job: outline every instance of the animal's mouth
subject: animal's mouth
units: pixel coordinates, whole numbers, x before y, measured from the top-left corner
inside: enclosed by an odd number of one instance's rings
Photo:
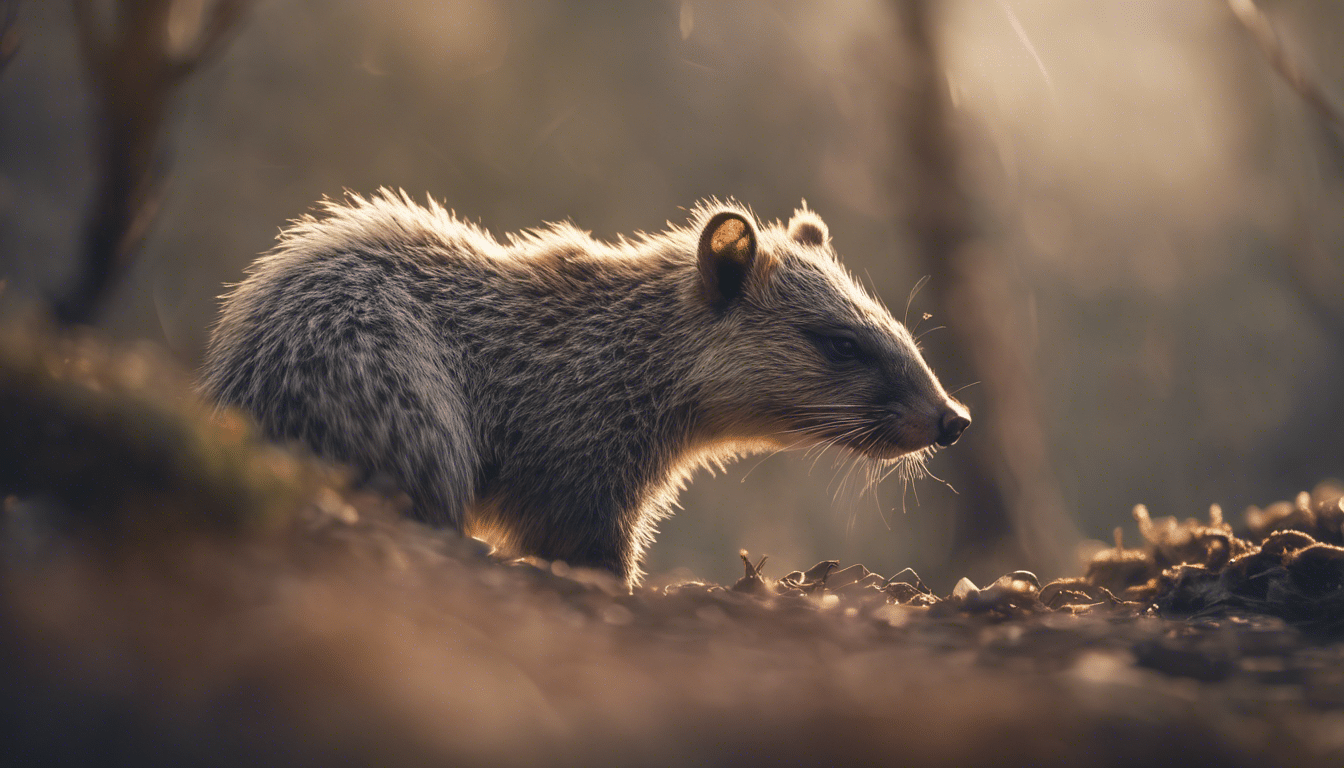
[[[813,446],[839,446],[866,457],[881,460],[893,460],[935,446],[937,438],[937,428],[932,426],[926,429],[919,429],[917,425],[911,425],[885,414],[881,417],[856,420],[852,417],[839,423],[814,425],[803,430],[813,435]]]
[[[853,451],[869,458],[881,460],[893,460],[918,451],[929,446],[924,446],[909,448],[897,444],[883,443],[881,444],[855,445],[847,445],[846,447]]]
[[[877,409],[860,407],[844,413],[828,414],[829,418],[816,419],[817,431],[829,437],[829,444],[841,445],[856,453],[870,458],[888,460],[929,449],[952,446],[971,424],[969,413],[963,405],[949,398],[937,406],[921,405]]]
[[[848,441],[842,443],[846,448],[854,452],[870,458],[882,460],[891,460],[929,448],[935,444],[931,441],[913,441],[903,436],[895,437],[883,434],[886,430],[880,430],[875,435],[867,439]]]

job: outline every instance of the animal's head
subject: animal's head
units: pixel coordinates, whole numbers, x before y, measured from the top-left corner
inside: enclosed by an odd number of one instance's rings
[[[950,446],[971,423],[967,409],[948,395],[924,360],[910,332],[864,290],[839,263],[822,219],[804,207],[785,225],[759,226],[751,214],[735,207],[701,211],[697,258],[700,297],[714,312],[712,339],[695,375],[703,384],[711,421],[717,421],[725,432],[746,431],[733,437],[767,437],[782,447],[839,444],[868,457],[888,460],[935,446]]]

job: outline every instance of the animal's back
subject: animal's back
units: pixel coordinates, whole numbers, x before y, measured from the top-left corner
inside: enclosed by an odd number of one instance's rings
[[[478,287],[490,268],[489,241],[481,233],[440,212],[380,198],[358,207],[331,206],[323,219],[306,218],[287,230],[276,250],[256,263],[247,279],[228,296],[207,353],[202,386],[220,403],[239,407],[253,415],[272,439],[301,441],[324,456],[370,472],[388,473],[414,498],[418,515],[460,527],[474,469],[475,437],[461,387],[463,351],[450,334],[445,336],[425,306],[436,290]]]

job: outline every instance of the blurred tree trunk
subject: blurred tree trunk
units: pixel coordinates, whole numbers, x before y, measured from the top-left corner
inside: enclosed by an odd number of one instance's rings
[[[0,0],[0,72],[12,60],[18,49],[19,43],[19,35],[16,22],[18,13],[19,0]]]
[[[962,396],[973,404],[973,426],[955,449],[949,481],[959,493],[953,544],[954,567],[963,569],[977,564],[1025,566],[1055,575],[1072,571],[1078,534],[1064,507],[1048,454],[1034,365],[1026,345],[1027,329],[1021,327],[1022,301],[1011,293],[1002,265],[991,244],[977,236],[971,214],[971,201],[961,186],[956,135],[947,84],[937,49],[933,0],[895,0],[905,38],[906,88],[896,96],[894,124],[905,128],[903,138],[909,160],[905,175],[892,181],[906,205],[906,214],[934,302],[951,334],[938,342],[939,376],[946,382],[979,382]]]
[[[96,182],[92,206],[84,227],[80,265],[72,285],[53,301],[56,316],[63,323],[88,323],[99,315],[111,290],[129,268],[156,214],[166,169],[161,143],[167,111],[177,89],[201,63],[219,50],[251,0],[217,0],[202,17],[195,35],[175,47],[172,25],[183,24],[182,11],[175,17],[175,0],[119,0],[111,4],[111,14],[103,14],[95,0],[72,0],[83,61],[93,93]],[[111,15],[110,23],[103,23],[103,15]]]
[[[1317,237],[1313,237],[1311,216],[1305,210],[1299,214],[1301,223],[1293,244],[1286,252],[1283,267],[1285,284],[1298,296],[1304,307],[1325,332],[1329,333],[1337,346],[1344,347],[1344,303],[1338,290],[1341,272],[1337,255],[1322,253]],[[1320,122],[1329,140],[1329,149],[1339,158],[1344,137],[1344,111],[1283,43],[1273,24],[1252,0],[1227,0],[1229,8],[1273,69],[1310,109]]]
[[[1300,305],[1337,350],[1344,351],[1344,297],[1338,287],[1344,284],[1344,262],[1338,249],[1330,245],[1337,233],[1341,212],[1337,202],[1344,168],[1344,109],[1312,73],[1321,70],[1301,60],[1301,52],[1285,41],[1271,19],[1251,0],[1227,0],[1227,6],[1271,68],[1309,109],[1321,136],[1318,147],[1302,147],[1302,151],[1314,156],[1319,168],[1318,188],[1314,190],[1298,186],[1291,195],[1296,213],[1274,264],[1279,281],[1297,297]],[[1303,439],[1295,430],[1284,437],[1285,444],[1271,448],[1279,464],[1291,473],[1295,465],[1306,465],[1341,454],[1338,444],[1323,446]],[[1322,434],[1344,430],[1344,398],[1335,395],[1322,402],[1303,401],[1297,405],[1296,423],[1323,429]]]

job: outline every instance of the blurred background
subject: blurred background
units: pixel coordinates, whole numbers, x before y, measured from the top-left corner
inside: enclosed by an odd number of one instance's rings
[[[977,417],[965,439],[930,462],[935,476],[906,487],[896,476],[865,492],[830,455],[745,460],[720,476],[699,475],[648,555],[647,569],[727,581],[742,575],[737,550],[771,555],[770,576],[829,557],[889,574],[909,565],[942,592],[963,574],[980,583],[1017,567],[1052,576],[1079,572],[1078,553],[1130,520],[1132,504],[1184,518],[1219,502],[1235,521],[1244,507],[1288,497],[1344,470],[1344,159],[1338,135],[1284,80],[1224,0],[999,0],[783,2],[491,2],[484,0],[257,0],[240,6],[198,61],[165,86],[142,164],[157,185],[135,210],[124,270],[90,320],[117,338],[156,340],[187,366],[198,366],[219,295],[291,220],[322,197],[389,186],[434,196],[497,235],[566,218],[600,238],[663,227],[704,196],[737,197],[765,219],[786,219],[803,198],[826,219],[841,259],[899,315],[906,306],[934,368]],[[77,277],[107,176],[108,121],[120,126],[108,61],[88,67],[73,8],[91,8],[94,30],[115,38],[114,3],[20,1],[0,82],[0,297],[9,313],[64,295]],[[1287,50],[1329,95],[1344,81],[1344,4],[1306,0],[1260,2]],[[187,58],[217,18],[207,0],[139,1],[168,8],[159,37],[140,41],[120,30],[132,57],[148,43]]]

